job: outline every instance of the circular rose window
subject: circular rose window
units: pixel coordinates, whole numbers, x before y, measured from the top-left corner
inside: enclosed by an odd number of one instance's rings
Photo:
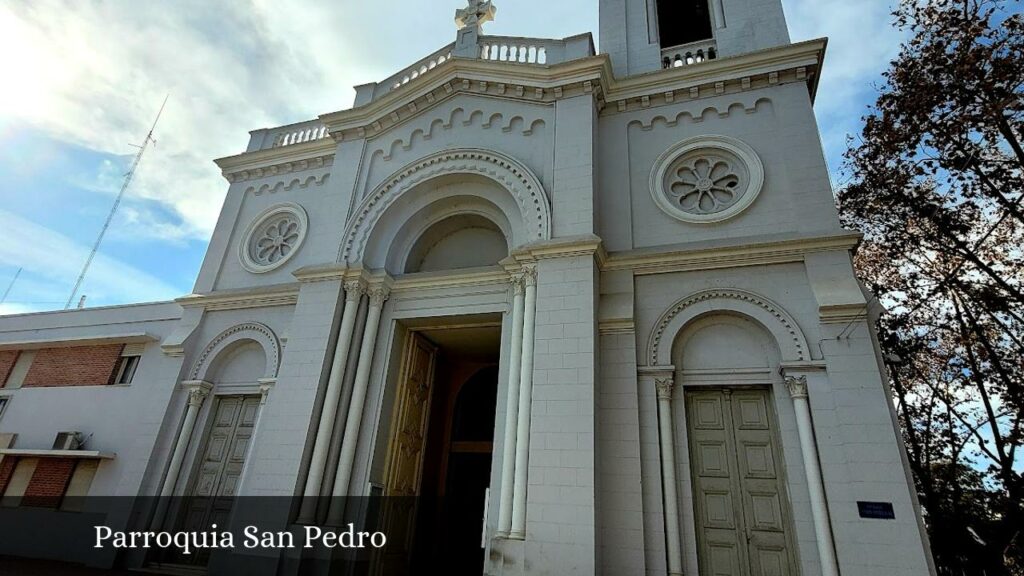
[[[275,269],[287,262],[300,247],[305,237],[308,225],[307,215],[301,206],[289,203],[272,207],[258,216],[248,228],[239,252],[240,261],[245,269],[254,273],[264,273]]]
[[[658,160],[651,175],[651,192],[654,200],[663,211],[677,219],[693,223],[710,223],[722,221],[740,213],[752,203],[761,190],[764,176],[763,167],[756,153],[743,142],[722,136],[703,136],[678,143],[665,152]]]

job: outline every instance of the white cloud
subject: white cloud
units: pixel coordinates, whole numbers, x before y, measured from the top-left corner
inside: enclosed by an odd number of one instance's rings
[[[835,156],[846,149],[846,135],[859,133],[866,104],[874,100],[874,86],[882,83],[882,73],[897,55],[904,33],[892,27],[893,19],[891,15],[896,0],[862,0],[854,2],[847,0],[784,0],[788,24],[794,41],[828,36],[829,42],[815,104],[826,151]],[[835,171],[840,166],[831,166]]]
[[[4,230],[6,239],[0,246],[0,263],[12,270],[19,267],[24,267],[23,277],[19,277],[13,294],[31,294],[31,302],[16,302],[5,306],[2,311],[38,309],[54,309],[68,297],[90,250],[62,234],[0,209],[0,229]],[[166,300],[182,295],[182,290],[122,262],[99,253],[93,262],[86,281],[90,303],[97,305],[115,302],[140,302]]]
[[[249,130],[302,120],[350,105],[353,86],[385,77],[455,38],[452,15],[464,0],[393,0],[385,5],[367,1],[303,2],[296,0],[252,0],[248,2],[214,3],[198,0],[174,2],[19,0],[0,3],[0,52],[14,56],[5,60],[7,85],[0,93],[0,124],[25,121],[61,139],[107,153],[130,155],[147,130],[165,93],[172,95],[157,130],[157,145],[144,160],[130,195],[162,204],[176,216],[172,222],[156,223],[157,216],[150,217],[148,234],[174,242],[210,237],[226,187],[211,159],[243,151]],[[832,39],[817,104],[829,150],[841,149],[844,134],[857,128],[856,94],[873,81],[897,48],[899,36],[889,28],[889,2],[882,0],[785,0],[790,27],[795,39],[828,36]],[[531,36],[557,36],[597,30],[597,2],[577,0],[552,5],[538,0],[499,3],[499,19],[487,29],[492,33]],[[101,174],[93,189],[109,191],[119,183],[117,174]],[[562,17],[537,19],[554,7]],[[148,217],[129,213],[127,222],[142,222]]]

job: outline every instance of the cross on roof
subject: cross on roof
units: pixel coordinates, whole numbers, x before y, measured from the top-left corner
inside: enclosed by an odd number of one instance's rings
[[[479,27],[486,22],[493,21],[496,11],[496,7],[492,4],[491,0],[468,0],[468,7],[456,11],[455,22],[459,29],[475,26]]]

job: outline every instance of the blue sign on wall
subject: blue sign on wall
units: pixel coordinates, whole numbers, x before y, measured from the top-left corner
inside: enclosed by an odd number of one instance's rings
[[[881,519],[895,519],[893,504],[889,502],[870,502],[858,501],[857,504],[860,518]]]

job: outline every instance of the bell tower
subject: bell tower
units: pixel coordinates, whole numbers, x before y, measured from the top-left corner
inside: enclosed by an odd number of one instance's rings
[[[790,42],[781,0],[600,0],[600,49],[611,56],[615,74],[621,77],[667,68],[697,64],[709,60],[784,45]]]

